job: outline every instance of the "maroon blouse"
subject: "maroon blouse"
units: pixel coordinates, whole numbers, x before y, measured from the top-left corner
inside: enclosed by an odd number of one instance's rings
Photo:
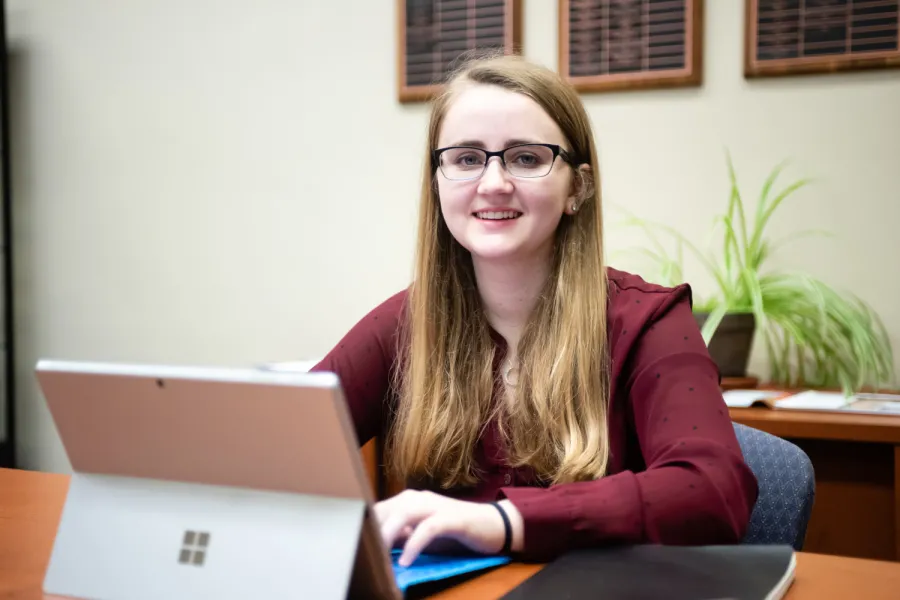
[[[549,560],[570,549],[614,543],[653,543],[677,545],[739,543],[745,534],[758,491],[756,478],[745,463],[720,389],[718,371],[707,350],[691,310],[691,290],[687,284],[672,288],[657,286],[631,274],[609,268],[610,291],[608,321],[612,374],[609,416],[610,456],[607,476],[595,481],[545,486],[536,481],[528,469],[513,469],[504,464],[504,455],[496,429],[488,427],[475,452],[484,477],[476,487],[440,492],[464,500],[489,501],[508,498],[522,514],[524,526],[522,560]],[[406,296],[404,290],[382,303],[357,323],[313,370],[336,372],[342,383],[360,444],[386,431],[397,327]],[[500,355],[505,351],[502,337],[494,335]]]

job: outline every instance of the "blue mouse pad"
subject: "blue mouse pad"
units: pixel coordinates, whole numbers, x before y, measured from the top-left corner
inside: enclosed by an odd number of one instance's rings
[[[401,553],[401,549],[393,549],[391,558],[396,581],[401,592],[406,593],[410,587],[420,584],[433,582],[491,568],[509,563],[511,559],[507,556],[459,556],[422,554],[408,567],[400,567],[397,562]]]

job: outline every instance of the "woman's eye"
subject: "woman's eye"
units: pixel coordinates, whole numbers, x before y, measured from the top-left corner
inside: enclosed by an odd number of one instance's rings
[[[512,161],[515,165],[526,168],[535,168],[540,166],[545,162],[542,157],[532,153],[522,152],[515,156]]]
[[[457,157],[454,161],[454,163],[460,166],[478,166],[482,164],[482,159],[479,155],[475,154],[464,154]]]

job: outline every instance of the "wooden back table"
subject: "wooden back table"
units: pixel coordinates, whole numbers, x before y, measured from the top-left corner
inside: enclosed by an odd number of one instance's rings
[[[890,415],[859,414],[837,411],[755,408],[731,408],[729,412],[733,421],[762,430],[795,443],[809,455],[816,473],[816,498],[807,534],[804,550],[817,553],[895,561],[900,560],[900,416]]]
[[[65,475],[18,470],[0,469],[0,597],[9,600],[43,600],[42,583],[68,486],[69,477]],[[799,553],[796,579],[787,596],[788,600],[802,600],[855,597],[873,599],[896,598],[900,585],[900,564],[895,563]],[[512,564],[487,573],[433,596],[445,600],[472,600],[498,598],[541,569],[543,565]]]

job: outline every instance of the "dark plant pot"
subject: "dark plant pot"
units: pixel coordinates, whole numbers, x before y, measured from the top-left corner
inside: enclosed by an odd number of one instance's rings
[[[723,318],[710,341],[708,348],[712,358],[718,366],[722,377],[746,377],[747,370],[755,329],[755,317],[753,313],[728,313]],[[710,313],[697,312],[693,315],[701,328]]]

